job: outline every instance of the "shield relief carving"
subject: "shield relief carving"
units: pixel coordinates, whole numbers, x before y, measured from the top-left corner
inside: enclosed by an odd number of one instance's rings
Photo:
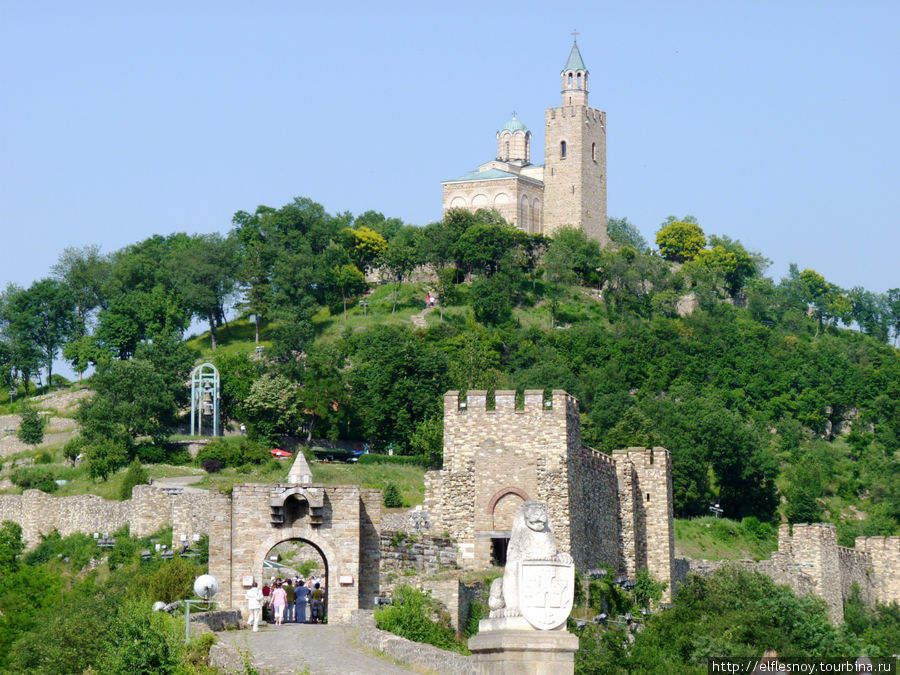
[[[549,561],[526,561],[519,562],[518,594],[520,610],[525,619],[535,628],[541,630],[552,630],[564,624],[572,609],[574,596],[574,564]]]

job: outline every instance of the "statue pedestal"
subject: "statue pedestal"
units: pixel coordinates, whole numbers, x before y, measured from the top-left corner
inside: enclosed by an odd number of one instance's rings
[[[483,675],[568,675],[574,672],[574,654],[579,645],[578,638],[566,630],[565,626],[552,630],[535,630],[522,616],[481,620],[479,624],[479,633],[469,639],[468,643],[477,672]]]

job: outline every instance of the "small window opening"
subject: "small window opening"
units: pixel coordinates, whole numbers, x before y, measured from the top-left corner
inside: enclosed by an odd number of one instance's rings
[[[560,146],[560,157],[564,159],[567,155],[567,146],[566,141],[561,141]]]
[[[568,75],[568,87],[571,88],[573,83],[573,75],[574,74],[570,73]]]
[[[646,493],[646,501],[649,502],[650,500],[650,493]]]
[[[596,143],[592,143],[592,147],[591,152],[593,161],[596,161]]]
[[[582,87],[582,75],[579,73],[577,76],[577,88],[581,89]]]

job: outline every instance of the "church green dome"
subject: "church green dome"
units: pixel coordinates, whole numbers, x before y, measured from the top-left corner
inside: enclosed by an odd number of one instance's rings
[[[527,126],[516,118],[514,116],[512,119],[505,123],[502,127],[500,131],[504,131],[504,130],[512,132],[521,131],[527,131]]]

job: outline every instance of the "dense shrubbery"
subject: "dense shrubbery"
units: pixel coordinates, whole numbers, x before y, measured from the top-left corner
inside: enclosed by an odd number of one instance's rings
[[[616,623],[599,626],[589,623],[578,631],[570,621],[570,629],[580,637],[580,648],[576,655],[576,672],[584,674],[646,672],[706,673],[708,656],[760,656],[767,649],[774,649],[783,657],[854,657],[864,654],[874,657],[889,656],[900,632],[900,612],[896,606],[867,610],[856,599],[846,606],[847,620],[845,628],[834,628],[829,622],[824,601],[814,596],[799,598],[764,575],[725,566],[710,577],[692,576],[680,589],[671,607],[648,616],[644,627],[629,641],[627,627]],[[604,610],[613,617],[625,611],[638,598],[617,589],[620,600],[614,603],[591,604],[594,612]]]
[[[263,445],[246,437],[219,438],[206,445],[199,451],[196,459],[197,463],[203,465],[206,461],[211,460],[219,462],[219,470],[223,467],[238,467],[248,464],[258,465],[267,461],[272,457]]]
[[[35,465],[35,466],[19,468],[14,471],[11,477],[12,482],[19,487],[23,489],[38,489],[49,493],[54,492],[59,488],[55,481],[55,472],[53,468],[42,465]]]
[[[91,537],[81,534],[62,537],[55,532],[47,536],[12,569],[0,569],[0,671],[61,674],[90,672],[129,673],[208,673],[202,662],[211,642],[194,640],[185,647],[183,618],[151,611],[152,601],[190,597],[193,579],[206,569],[185,559],[161,560],[158,556],[146,562],[140,559],[140,548],[150,548],[150,539],[136,540],[123,530],[116,533],[117,545],[110,553],[110,564],[108,568],[101,562],[97,571],[89,573],[84,569],[90,560],[98,558],[97,544]],[[8,551],[16,548],[17,543],[4,536],[0,538],[0,563]]]
[[[376,611],[375,616],[376,626],[380,629],[392,632],[413,641],[430,644],[440,648],[465,653],[467,648],[456,640],[456,635],[449,622],[449,617],[445,612],[441,612],[435,602],[426,594],[407,586],[400,586],[395,589],[393,605]]]

